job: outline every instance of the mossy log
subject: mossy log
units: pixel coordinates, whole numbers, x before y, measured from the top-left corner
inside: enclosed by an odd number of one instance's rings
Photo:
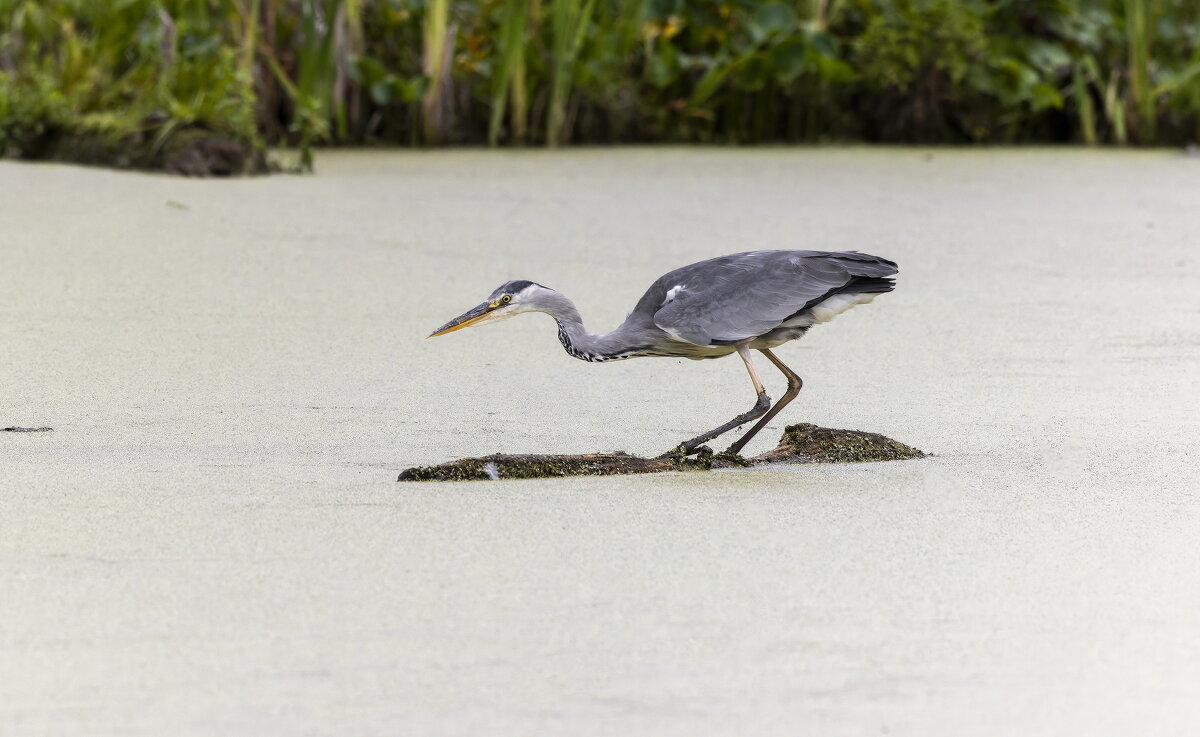
[[[876,433],[823,428],[806,423],[786,427],[778,447],[752,458],[713,453],[705,447],[695,456],[669,455],[657,458],[643,458],[622,452],[570,455],[517,455],[495,454],[483,457],[462,459],[439,465],[409,468],[399,475],[398,481],[444,481],[518,479],[651,473],[667,471],[705,471],[715,468],[744,467],[777,463],[805,464],[820,463],[855,463],[919,458],[926,455],[921,451]]]
[[[50,130],[23,153],[26,158],[41,159],[128,169],[153,170],[194,177],[227,176],[265,173],[271,170],[262,148],[253,142],[200,128],[180,128],[161,139],[153,125],[144,130],[121,135],[101,128],[80,127],[68,130]]]

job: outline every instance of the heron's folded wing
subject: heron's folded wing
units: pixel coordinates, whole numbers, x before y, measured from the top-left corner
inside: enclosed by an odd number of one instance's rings
[[[892,263],[862,254],[826,254],[800,255],[795,252],[777,251],[740,254],[738,258],[716,259],[696,265],[693,270],[684,269],[672,275],[680,287],[654,315],[654,324],[677,338],[699,345],[735,342],[764,334],[780,326],[785,320],[845,286],[857,276],[882,276],[896,271]]]

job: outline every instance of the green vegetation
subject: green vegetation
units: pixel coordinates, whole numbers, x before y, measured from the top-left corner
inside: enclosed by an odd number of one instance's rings
[[[168,11],[164,4],[150,1],[103,3],[76,0],[49,2],[0,0],[0,87],[0,151],[28,157],[59,156],[78,160],[158,167],[175,153],[186,159],[199,131],[223,137],[224,141],[248,144],[241,154],[251,159],[260,139],[256,124],[252,52],[241,52],[253,40],[245,38],[247,25],[229,8],[220,9],[206,2],[178,2]],[[228,145],[216,145],[222,158],[230,154]],[[212,28],[224,29],[224,38],[212,35]]]
[[[1195,0],[742,0],[274,0],[0,0],[0,152],[10,156],[67,158],[187,170],[178,162],[224,150],[229,170],[260,169],[265,145],[362,144],[545,144],[666,141],[727,143],[851,141],[956,143],[977,142],[1062,142],[1180,145],[1200,140],[1200,6]]]

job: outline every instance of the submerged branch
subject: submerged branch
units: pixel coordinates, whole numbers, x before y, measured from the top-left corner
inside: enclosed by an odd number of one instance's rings
[[[910,459],[924,457],[924,452],[876,433],[822,428],[808,423],[787,426],[777,448],[751,458],[713,454],[705,447],[696,457],[670,456],[659,458],[642,458],[622,452],[570,455],[517,455],[495,454],[478,458],[466,458],[439,465],[409,468],[399,475],[398,481],[442,481],[520,479],[574,476],[620,475],[689,470],[704,470],[769,464],[852,463]]]

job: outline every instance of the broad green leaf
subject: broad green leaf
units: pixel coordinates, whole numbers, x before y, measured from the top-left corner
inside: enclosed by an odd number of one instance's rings
[[[757,41],[761,41],[772,36],[784,34],[796,28],[798,19],[795,11],[791,6],[778,2],[768,2],[757,7],[751,18],[748,30],[752,37]]]
[[[772,50],[777,79],[783,83],[791,82],[805,70],[807,54],[807,45],[801,38],[797,38],[786,41]]]
[[[1031,106],[1034,111],[1038,111],[1046,109],[1061,109],[1063,106],[1063,98],[1059,91],[1053,86],[1044,83],[1040,83],[1033,86],[1032,91],[1032,95]]]

